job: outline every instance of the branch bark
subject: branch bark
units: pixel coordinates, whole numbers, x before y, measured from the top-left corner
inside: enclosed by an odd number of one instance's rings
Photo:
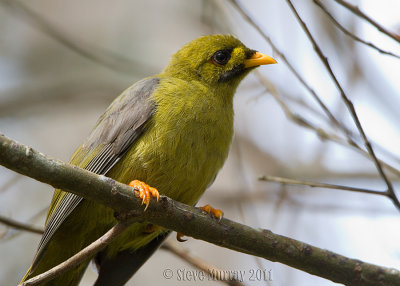
[[[153,199],[145,213],[140,199],[136,197],[132,188],[104,176],[100,176],[79,168],[48,157],[27,146],[18,143],[0,134],[0,164],[14,171],[64,190],[103,204],[121,213],[127,213],[137,221],[146,221],[217,245],[247,254],[264,258],[275,262],[279,262],[338,283],[349,285],[400,285],[400,271],[393,269],[379,266],[353,259],[283,236],[275,234],[268,230],[256,229],[226,219],[218,220],[196,208],[182,204],[162,195],[158,203]]]
[[[32,286],[49,281],[73,268],[77,265],[93,257],[97,253],[103,249],[113,240],[117,237],[126,229],[128,225],[120,221],[102,236],[96,240],[79,252],[65,261],[43,273],[36,276],[18,285],[21,286]]]

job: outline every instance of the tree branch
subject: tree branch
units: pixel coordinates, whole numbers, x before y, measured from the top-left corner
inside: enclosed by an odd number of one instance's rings
[[[400,43],[400,35],[397,34],[390,31],[384,27],[382,26],[370,17],[363,12],[356,6],[349,3],[343,0],[335,0],[335,1],[355,14],[368,22],[381,32],[385,34],[393,39],[399,43]]]
[[[43,234],[43,229],[41,228],[35,227],[28,224],[22,223],[12,219],[1,216],[0,217],[0,223],[1,223],[8,226],[13,228],[22,230],[39,234]]]
[[[252,18],[250,16],[240,4],[237,0],[229,0],[232,4],[237,10],[245,19],[269,44],[272,48],[274,52],[280,57],[290,70],[293,74],[299,81],[309,92],[314,99],[318,104],[333,124],[347,135],[349,142],[352,142],[351,133],[332,113],[316,92],[306,81],[281,51],[277,47],[273,42],[264,32],[261,28],[259,24]]]
[[[396,207],[400,210],[400,202],[396,195],[392,184],[382,167],[368,138],[365,133],[360,121],[358,117],[354,106],[352,102],[346,94],[344,90],[335,75],[328,61],[328,59],[323,53],[309,30],[307,26],[298,13],[296,9],[290,0],[286,0],[293,13],[299,22],[302,28],[311,42],[314,49],[324,65],[341,96],[363,140],[364,144],[370,155],[373,161],[378,172],[387,185],[387,191],[388,196],[392,198],[392,201]]]
[[[339,30],[340,30],[345,34],[354,40],[363,44],[369,47],[378,51],[379,53],[387,55],[400,59],[400,56],[382,49],[373,44],[373,43],[365,41],[349,31],[336,20],[334,16],[330,13],[323,3],[319,0],[313,0],[315,4],[321,8],[321,9]]]
[[[270,93],[280,106],[288,119],[301,126],[309,129],[315,132],[318,137],[322,140],[329,140],[343,146],[351,148],[359,153],[365,157],[371,158],[369,153],[353,140],[347,140],[325,130],[309,121],[305,118],[299,114],[294,113],[284,101],[279,97],[281,96],[278,92],[272,85],[267,78],[263,76],[257,69],[254,73],[255,73],[261,84],[265,86],[268,92]],[[400,170],[380,159],[379,160],[380,164],[386,168],[389,171],[398,177],[400,177]],[[389,199],[392,199],[391,195]]]
[[[103,49],[97,45],[95,46],[84,43],[80,43],[75,39],[68,36],[64,33],[57,29],[50,23],[21,2],[9,0],[0,0],[0,4],[1,4],[34,25],[38,29],[59,43],[80,55],[98,64],[118,72],[124,73],[128,72],[134,75],[139,70],[144,73],[152,74],[153,69],[136,60],[131,58],[127,58],[109,50]]]
[[[391,198],[388,196],[386,192],[382,191],[373,190],[369,189],[352,187],[334,184],[329,184],[309,181],[305,181],[293,179],[274,176],[261,176],[258,180],[263,181],[276,182],[281,184],[300,185],[312,187],[333,189],[339,190],[343,190],[362,193],[370,194],[379,195]]]
[[[287,65],[289,69],[314,98],[323,110],[332,123],[345,133],[347,138],[346,142],[339,141],[334,139],[333,141],[337,142],[345,146],[349,146],[353,147],[362,154],[371,158],[370,152],[367,145],[367,152],[363,149],[354,141],[352,132],[348,130],[346,126],[345,126],[337,120],[320,98],[313,88],[311,88],[286,57],[260,27],[252,17],[244,9],[237,0],[229,0],[236,9],[251,26],[269,43],[273,50],[283,61]],[[291,112],[285,114],[298,123],[306,127],[312,127],[323,140],[326,137],[327,133],[320,128],[311,126],[310,124],[298,116]],[[378,158],[378,163],[386,167],[390,171],[398,176],[399,176],[400,172],[394,167],[379,159]],[[388,194],[396,207],[400,208],[400,203],[394,192],[394,190],[389,188]],[[381,172],[379,172],[379,173],[382,178]],[[257,75],[260,75],[259,71]],[[377,162],[374,161],[375,165]],[[334,138],[332,137],[328,139]],[[368,142],[370,146],[369,140]]]
[[[70,258],[54,267],[45,272],[38,275],[18,285],[21,286],[31,286],[46,282],[60,275],[73,268],[77,265],[93,257],[97,253],[103,249],[113,240],[119,235],[126,229],[128,225],[120,221],[115,225],[101,237],[86,247]]]
[[[184,249],[169,241],[167,241],[160,247],[163,249],[175,255],[194,267],[205,272],[212,276],[214,272],[221,273],[223,270],[214,265],[207,262],[198,257],[193,256],[188,250]],[[6,218],[0,216],[0,222],[6,225],[20,230],[38,234],[43,234],[44,230],[41,228],[32,227],[31,225]],[[64,268],[68,266],[68,269],[73,266],[78,264],[84,261],[78,259],[71,262],[69,262],[73,265],[68,264],[64,264],[56,269],[54,267],[51,274],[49,272],[50,277],[54,278],[58,275],[60,275],[65,272]],[[220,277],[216,276],[215,278],[220,281],[228,285],[235,286],[244,286],[244,284],[237,280],[232,278],[225,280]],[[25,283],[35,283],[33,284],[21,284],[24,285],[35,285],[39,283],[45,281],[40,279],[36,276]],[[90,251],[91,255],[93,255],[96,251],[100,251],[102,248],[96,248]],[[107,241],[110,242],[112,241],[107,238],[108,234],[102,235],[102,239],[107,239]],[[77,255],[85,255],[79,253],[81,252],[88,252],[84,249],[76,254]],[[51,278],[43,278],[47,281]],[[85,257],[90,258],[91,256],[87,256]],[[94,245],[89,248],[95,247]]]
[[[283,236],[275,234],[268,230],[255,229],[226,219],[218,220],[198,209],[173,200],[162,195],[158,203],[153,198],[146,212],[141,204],[141,199],[135,196],[133,188],[104,176],[100,176],[82,169],[45,156],[45,155],[27,146],[18,143],[0,134],[0,164],[14,171],[64,190],[105,205],[112,208],[121,214],[127,212],[136,221],[146,221],[184,234],[199,239],[230,249],[284,264],[330,280],[348,285],[400,285],[400,271],[367,263],[353,259]]]

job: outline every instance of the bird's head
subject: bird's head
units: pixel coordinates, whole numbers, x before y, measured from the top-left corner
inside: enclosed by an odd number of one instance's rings
[[[188,80],[196,80],[213,87],[217,87],[228,86],[234,90],[247,73],[257,66],[276,63],[276,61],[270,57],[248,48],[237,39],[230,35],[208,35],[196,39],[183,46],[177,53],[173,55],[171,61],[164,71],[168,75]]]

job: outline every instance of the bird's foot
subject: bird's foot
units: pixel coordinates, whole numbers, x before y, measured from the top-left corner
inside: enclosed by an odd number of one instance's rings
[[[198,207],[202,210],[208,213],[210,213],[214,215],[217,219],[221,220],[223,217],[223,211],[218,209],[214,209],[214,208],[207,204],[208,205],[206,205],[202,207]]]
[[[183,238],[185,235],[181,233],[177,232],[176,237],[177,241],[182,242],[188,241],[186,240],[188,239],[183,239]]]
[[[138,180],[134,180],[129,183],[129,186],[134,188],[138,193],[138,195],[142,200],[142,204],[146,204],[145,210],[146,210],[150,202],[151,196],[156,197],[158,202],[159,198],[159,194],[158,190],[150,186],[143,182]]]

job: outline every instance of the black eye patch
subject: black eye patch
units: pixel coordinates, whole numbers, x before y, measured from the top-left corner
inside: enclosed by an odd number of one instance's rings
[[[212,60],[215,64],[223,66],[224,65],[228,62],[231,56],[231,54],[232,50],[224,49],[225,50],[220,50],[214,53],[213,57],[212,55]]]
[[[250,50],[246,50],[245,55],[246,59],[248,59],[252,57],[256,52],[256,50],[254,50],[248,49]]]
[[[241,64],[234,67],[234,68],[222,74],[219,79],[219,82],[226,82],[238,76],[239,76],[246,71],[244,64]]]

